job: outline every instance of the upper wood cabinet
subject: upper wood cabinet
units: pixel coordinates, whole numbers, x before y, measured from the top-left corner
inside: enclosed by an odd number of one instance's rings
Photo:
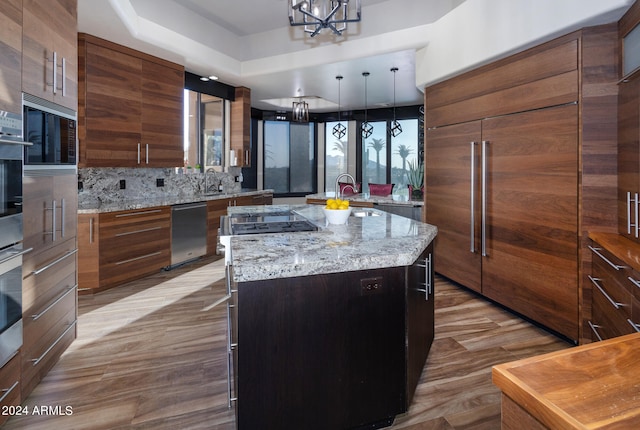
[[[231,136],[230,149],[235,151],[237,159],[236,165],[240,167],[249,167],[251,163],[251,144],[250,139],[251,117],[251,96],[250,89],[245,87],[237,87],[235,91],[235,99],[231,104]]]
[[[22,64],[22,91],[76,111],[78,91],[77,80],[77,0],[53,0],[44,2],[37,0],[23,0]]]
[[[78,123],[80,167],[175,167],[183,165],[183,109],[184,67],[86,34],[79,34],[79,96]]]
[[[0,2],[0,22],[2,22],[2,26],[0,26],[0,111],[6,111],[18,114],[21,114],[22,109],[21,100],[21,80],[22,60],[21,56],[22,46],[22,0],[8,0]]]

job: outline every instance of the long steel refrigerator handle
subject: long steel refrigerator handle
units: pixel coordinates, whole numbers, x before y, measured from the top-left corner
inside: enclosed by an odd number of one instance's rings
[[[481,216],[482,256],[485,257],[487,256],[486,249],[486,220],[487,210],[486,206],[487,202],[487,149],[488,141],[482,141],[482,185],[482,209],[481,207],[482,212]]]
[[[473,140],[470,144],[471,151],[470,164],[471,165],[470,170],[470,252],[475,254],[475,209],[475,177],[476,173],[475,164],[475,147],[478,143]]]

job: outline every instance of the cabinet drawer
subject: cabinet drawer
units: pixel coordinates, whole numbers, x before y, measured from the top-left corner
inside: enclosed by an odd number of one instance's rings
[[[21,388],[20,384],[21,380],[20,363],[20,354],[18,351],[0,370],[0,408],[11,405],[16,406],[21,404]],[[8,419],[9,415],[0,415],[0,426]]]
[[[54,338],[49,344],[43,345],[38,351],[34,351],[30,354],[23,351],[22,358],[22,398],[26,398],[40,381],[56,363],[62,353],[66,350],[76,337],[76,323],[75,321],[70,325],[61,327],[58,337]]]
[[[112,286],[126,282],[130,280],[139,278],[147,274],[153,273],[164,267],[169,266],[171,262],[171,258],[169,245],[163,248],[159,248],[143,254],[138,255],[129,259],[103,264],[100,267],[100,287]]]
[[[597,254],[593,255],[592,264],[592,279],[596,280],[593,286],[597,290],[596,284],[601,287],[604,292],[611,300],[617,304],[617,308],[629,318],[631,315],[631,306],[632,294],[630,289],[631,283],[627,278],[627,271],[619,261],[603,250],[597,251],[612,263],[621,268],[616,271],[610,264]]]
[[[629,317],[626,313],[622,312],[614,307],[598,288],[594,288],[592,298],[592,321],[598,333],[602,339],[607,339],[635,332],[633,328],[627,321]],[[593,336],[591,340],[598,341],[597,337]]]
[[[41,344],[50,344],[53,340],[59,336],[60,327],[66,327],[73,323],[76,319],[76,287],[72,286],[64,291],[52,301],[48,303],[44,306],[24,316],[23,320],[24,324],[23,333],[23,351],[28,352],[36,351],[40,349]]]
[[[42,307],[56,298],[65,290],[76,285],[76,256],[75,239],[70,239],[62,244],[36,255],[26,254],[23,264],[23,314],[27,315],[34,310]]]

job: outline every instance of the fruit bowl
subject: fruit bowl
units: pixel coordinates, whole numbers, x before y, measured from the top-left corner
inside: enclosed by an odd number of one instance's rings
[[[329,224],[337,224],[337,225],[346,223],[351,213],[352,209],[350,206],[346,209],[331,209],[323,208],[324,213],[327,220]]]

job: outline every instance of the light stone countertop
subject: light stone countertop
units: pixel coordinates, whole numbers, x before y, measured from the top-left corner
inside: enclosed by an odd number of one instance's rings
[[[320,227],[320,231],[236,236],[231,236],[230,241],[234,281],[242,282],[362,270],[411,265],[435,238],[438,230],[435,226],[371,208],[353,208],[353,210],[374,211],[381,216],[349,217],[348,225],[327,225],[321,205],[272,205],[229,208],[229,213],[242,212],[291,209]]]
[[[361,202],[377,204],[399,205],[406,206],[424,206],[424,200],[409,200],[407,196],[391,194],[386,196],[369,195],[371,193],[358,193],[360,194],[345,195],[344,199],[354,202]],[[313,194],[305,196],[308,199],[312,199],[325,200],[331,198],[335,198],[335,192],[324,192],[326,193]]]
[[[244,190],[237,192],[225,192],[207,195],[203,194],[197,194],[182,196],[170,196],[140,199],[132,199],[112,200],[102,201],[97,199],[80,203],[78,207],[78,213],[83,214],[102,213],[129,210],[143,209],[153,207],[192,203],[246,196],[257,195],[272,192],[272,190]]]

